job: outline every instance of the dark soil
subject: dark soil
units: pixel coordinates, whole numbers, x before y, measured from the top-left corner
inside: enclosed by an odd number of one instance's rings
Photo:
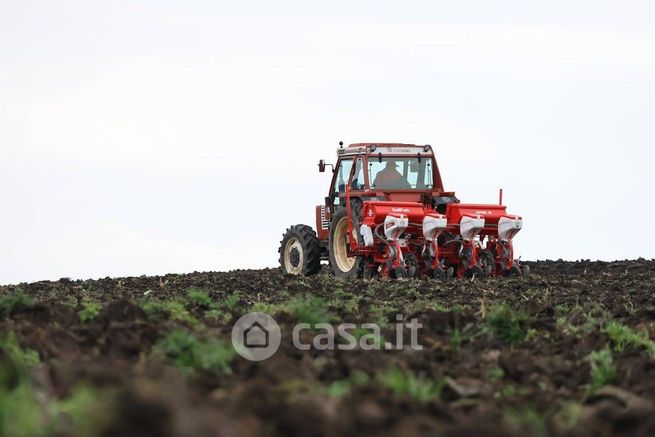
[[[159,436],[270,435],[655,435],[655,357],[645,343],[620,345],[607,331],[608,322],[617,322],[646,339],[655,340],[655,261],[639,260],[611,262],[580,262],[546,261],[530,262],[532,276],[521,278],[392,282],[341,281],[325,273],[308,278],[284,276],[277,270],[248,270],[76,281],[66,279],[0,287],[0,298],[23,293],[34,301],[0,309],[0,333],[13,331],[21,347],[38,352],[41,364],[29,368],[28,381],[47,403],[66,399],[80,386],[91,387],[102,412],[88,417],[93,431],[101,435]],[[229,345],[232,323],[255,306],[273,314],[282,330],[282,346],[272,358],[262,362],[250,362],[237,355],[229,364],[231,372],[204,369],[182,370],[159,351],[157,344],[173,330],[184,329],[203,339],[214,337]],[[283,305],[298,296],[317,296],[323,300],[331,322],[382,322],[384,339],[392,337],[396,313],[420,322],[419,340],[423,350],[363,351],[299,351],[292,346],[291,333],[300,316]],[[382,383],[378,375],[397,368],[424,381],[440,382],[442,391],[428,400]],[[493,330],[492,313],[502,304],[518,317],[519,339],[509,340]],[[601,387],[592,387],[592,352],[610,350],[615,376]],[[146,302],[168,302],[178,299],[187,309],[185,316],[148,313]],[[204,289],[222,316],[207,317],[207,308],[188,298],[188,288]],[[330,387],[363,374],[367,377],[340,393],[330,392]],[[98,313],[82,323],[80,315],[89,302],[101,303]],[[62,425],[52,432],[59,435],[79,434],[77,427]],[[222,306],[229,296],[238,296],[233,306]]]

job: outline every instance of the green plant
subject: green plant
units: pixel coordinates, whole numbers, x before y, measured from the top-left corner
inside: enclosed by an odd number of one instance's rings
[[[155,317],[157,315],[164,313],[163,303],[155,300],[146,300],[139,303],[141,307],[149,318]]]
[[[181,321],[185,321],[193,324],[197,322],[193,316],[191,315],[182,302],[175,300],[164,303],[164,307],[170,316],[172,320]]]
[[[566,401],[561,403],[561,407],[551,417],[551,421],[555,430],[557,435],[566,435],[568,431],[572,430],[584,418],[585,406],[582,405],[574,401]]]
[[[187,290],[187,297],[189,302],[199,307],[208,309],[214,307],[214,303],[207,292],[203,290],[196,288],[192,287]]]
[[[173,330],[157,344],[157,348],[179,368],[186,372],[192,372],[198,370],[214,370],[223,373],[231,373],[231,369],[229,365],[235,355],[233,348],[214,338],[209,338],[205,340],[200,340],[194,335],[184,330]]]
[[[428,402],[438,398],[447,382],[443,379],[436,381],[431,380],[422,375],[416,376],[412,373],[393,366],[385,372],[378,375],[378,381],[385,386],[389,388],[395,393],[399,395],[408,396],[422,402]]]
[[[357,312],[359,299],[355,294],[347,292],[340,288],[337,288],[333,295],[333,297],[330,301],[331,305],[338,308],[342,308],[348,313],[352,314]]]
[[[220,320],[224,322],[228,322],[232,320],[232,315],[229,313],[219,309],[211,309],[204,312],[204,318],[207,319],[211,319]]]
[[[472,324],[468,324],[462,329],[456,328],[448,330],[449,341],[451,348],[457,351],[465,343],[470,341],[475,335]]]
[[[231,313],[239,302],[241,298],[238,291],[232,293],[226,296],[223,300],[215,301],[209,296],[208,292],[197,288],[192,287],[187,290],[188,302],[192,305],[199,308],[205,309],[204,314],[204,319],[215,319],[228,322],[233,318]]]
[[[349,377],[345,379],[332,382],[329,386],[327,390],[327,394],[332,397],[342,397],[350,393],[354,387],[360,386],[368,383],[369,379],[368,375],[364,372],[360,371],[354,371]]]
[[[252,305],[251,310],[253,312],[259,312],[271,315],[274,315],[284,309],[284,306],[280,304],[269,303],[263,302],[257,302]]]
[[[360,327],[356,327],[348,331],[354,337],[358,344],[363,336],[369,336],[366,340],[376,339],[376,343],[380,344],[384,344],[384,337],[371,329]],[[337,339],[338,342],[345,341],[343,338],[339,337]]]
[[[590,379],[591,377],[590,390],[592,393],[613,381],[616,375],[616,370],[613,364],[613,357],[610,349],[606,347],[605,349],[599,351],[595,351],[590,354],[588,358],[591,364]]]
[[[610,316],[601,306],[593,306],[584,310],[581,307],[575,306],[581,313],[577,316],[578,320],[578,324],[571,323],[569,319],[571,315],[563,315],[558,317],[556,321],[558,328],[561,329],[564,334],[580,337],[584,336],[596,331],[604,324],[606,319]],[[583,321],[580,323],[580,318]]]
[[[14,387],[10,389],[0,385],[0,435],[23,437],[32,436],[45,436],[49,434],[49,430],[43,425],[45,414],[43,407],[36,398],[36,394],[32,386],[29,382],[22,380]]]
[[[21,348],[14,332],[10,330],[5,333],[4,337],[0,339],[0,348],[19,369],[29,368],[35,366],[40,363],[39,355],[35,350]]]
[[[34,303],[33,299],[21,290],[17,291],[0,297],[0,319],[4,318],[10,315],[14,310],[16,308],[20,306],[29,306]]]
[[[605,333],[609,336],[616,352],[620,352],[624,351],[626,347],[630,346],[638,348],[642,347],[648,351],[651,356],[655,356],[655,342],[649,339],[648,335],[643,332],[636,332],[627,326],[615,321],[611,321],[606,324],[602,330]]]
[[[231,311],[235,308],[239,301],[240,301],[241,297],[238,291],[235,291],[224,299],[221,305],[221,306],[230,311]]]
[[[565,318],[569,316],[572,310],[572,307],[568,304],[564,303],[560,303],[560,304],[555,305],[554,309],[555,311],[555,315],[558,317],[565,317]]]
[[[37,351],[21,348],[14,332],[10,330],[0,337],[0,355],[2,359],[0,363],[0,435],[34,436],[45,435],[39,423],[41,419],[40,405],[37,401],[35,393],[27,377],[27,372],[29,368],[39,364],[40,360]]]
[[[505,375],[505,374],[504,370],[500,367],[492,367],[487,370],[486,373],[487,378],[494,380],[498,380],[502,379]]]
[[[407,286],[404,290],[406,296],[409,298],[416,300],[420,300],[422,296],[421,292],[416,285],[417,281],[416,280],[412,280]]]
[[[514,429],[523,427],[529,429],[531,435],[538,437],[549,435],[546,421],[533,407],[523,407],[518,410],[509,408],[504,411],[504,420]]]
[[[338,380],[331,383],[327,390],[329,396],[334,397],[341,397],[349,394],[352,389],[351,383],[347,380]]]
[[[322,299],[314,296],[309,295],[307,296],[297,296],[295,297],[285,305],[285,310],[297,318],[298,322],[310,324],[312,326],[318,323],[326,323],[330,321],[332,317],[328,310],[326,302]]]
[[[443,312],[449,312],[454,313],[461,312],[465,307],[459,304],[453,304],[450,306],[446,306],[445,304],[441,303],[430,303],[425,307],[433,309],[434,311]]]
[[[449,312],[450,310],[448,307],[441,303],[435,303],[432,305],[432,309],[439,312]]]
[[[390,308],[386,308],[383,306],[374,304],[369,307],[368,311],[370,315],[369,320],[374,320],[374,323],[378,325],[381,330],[388,328],[390,324],[386,315],[387,310],[390,313],[397,313],[396,309]]]
[[[69,295],[61,300],[61,303],[66,306],[74,310],[76,310],[76,309],[78,305],[78,301],[77,297],[73,295]]]
[[[111,420],[111,415],[106,393],[101,396],[95,389],[84,386],[78,386],[73,388],[68,396],[64,399],[50,398],[40,393],[28,379],[24,378],[20,380],[16,386],[11,389],[0,386],[0,436],[33,437],[43,437],[59,435],[64,435],[76,437],[102,435],[102,431]]]
[[[145,313],[151,318],[155,317],[159,315],[164,315],[170,317],[170,320],[186,322],[195,326],[198,322],[189,311],[185,308],[184,303],[178,300],[173,300],[165,302],[154,300],[146,300],[141,306]]]
[[[528,318],[526,314],[520,311],[514,310],[508,306],[504,305],[496,305],[492,306],[485,320],[485,327],[496,339],[509,344],[513,344],[523,340],[527,334]]]
[[[100,435],[103,428],[112,421],[111,410],[106,393],[101,393],[92,387],[85,385],[77,385],[66,398],[54,402],[50,409],[55,415],[52,420],[57,435],[69,435],[78,437]]]
[[[501,392],[501,396],[504,398],[511,398],[517,395],[517,388],[512,385],[506,385],[502,387]]]
[[[539,336],[539,331],[533,328],[529,328],[531,329],[528,329],[525,335],[525,338],[526,340],[535,339]]]
[[[93,319],[98,315],[102,308],[102,304],[97,302],[87,301],[89,300],[82,300],[82,309],[78,315],[81,322],[86,322]]]

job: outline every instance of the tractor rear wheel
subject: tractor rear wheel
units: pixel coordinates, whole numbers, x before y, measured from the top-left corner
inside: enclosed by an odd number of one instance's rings
[[[341,208],[336,211],[331,220],[328,247],[330,264],[336,277],[358,277],[361,273],[360,264],[362,261],[361,257],[355,256],[348,256],[348,217],[346,208]],[[359,220],[355,217],[355,209],[352,210],[354,220],[353,227],[353,235],[357,241],[359,239],[357,225]]]
[[[281,242],[279,251],[280,255],[279,261],[283,272],[287,274],[298,275],[312,275],[317,273],[321,270],[320,259],[321,249],[319,240],[311,227],[306,225],[294,225],[287,229]]]

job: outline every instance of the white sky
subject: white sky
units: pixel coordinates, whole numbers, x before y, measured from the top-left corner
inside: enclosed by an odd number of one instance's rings
[[[524,259],[610,259],[654,256],[655,234],[653,227],[655,72],[655,3],[647,1],[388,2],[384,1],[278,2],[161,1],[0,1],[0,283],[69,277],[78,278],[275,266],[280,235],[289,224],[314,222],[314,208],[327,194],[329,175],[316,172],[319,157],[333,162],[338,141],[413,142],[435,146],[445,185],[465,202],[495,202],[501,186],[510,211],[524,216],[524,227],[514,244]]]

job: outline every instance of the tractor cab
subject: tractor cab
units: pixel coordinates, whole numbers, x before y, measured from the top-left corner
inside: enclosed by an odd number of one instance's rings
[[[360,143],[337,149],[338,160],[333,169],[333,175],[326,203],[329,210],[344,205],[347,187],[351,198],[384,200],[409,201],[417,202],[443,193],[443,186],[431,145],[421,146],[406,144],[389,143],[385,144]],[[326,165],[322,160],[318,167],[324,171]]]

